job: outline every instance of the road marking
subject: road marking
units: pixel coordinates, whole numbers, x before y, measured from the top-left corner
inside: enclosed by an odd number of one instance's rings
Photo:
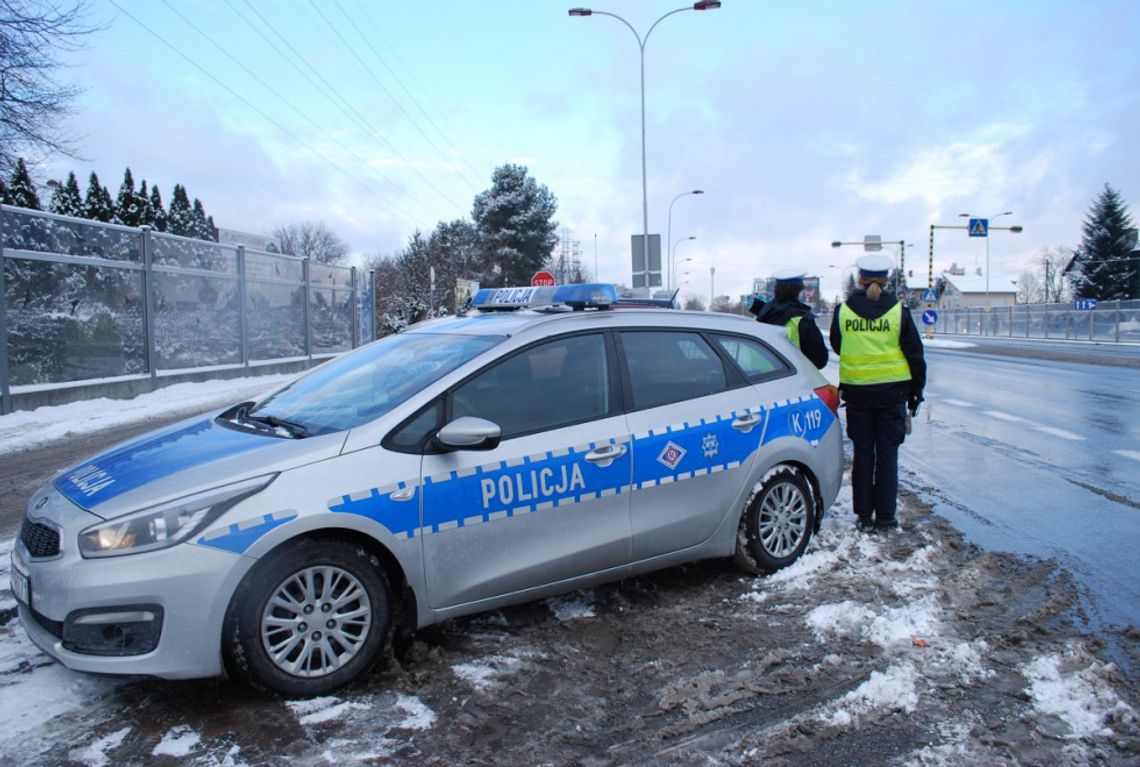
[[[984,413],[996,419],[1011,422],[1025,422],[1022,418],[998,411],[984,411]]]
[[[1140,462],[1140,452],[1131,450],[1114,450],[1113,452],[1124,457]]]
[[[1039,431],[1064,439],[1075,441],[1082,441],[1086,439],[1085,437],[1057,428],[1046,426],[1036,426],[1035,428]]]
[[[974,407],[974,404],[970,402],[954,399],[942,399],[941,402],[954,406],[967,408]]]

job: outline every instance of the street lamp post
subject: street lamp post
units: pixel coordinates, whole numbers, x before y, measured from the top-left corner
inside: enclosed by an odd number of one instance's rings
[[[990,266],[989,247],[988,224],[987,225],[986,241],[985,280],[985,308],[988,313],[991,307],[990,296]],[[1014,211],[1007,211],[1002,213],[991,216],[987,221],[995,219],[998,217],[1012,215]],[[968,213],[961,213],[958,217],[970,219],[975,217]],[[1016,228],[1011,228],[1011,231],[1017,232],[1022,230],[1018,227]]]
[[[676,280],[676,259],[675,252],[677,247],[681,244],[687,241],[696,239],[696,236],[688,236],[678,240],[676,244],[673,245],[670,256],[670,287],[674,287]],[[683,261],[692,261],[692,258],[687,258]]]
[[[671,226],[671,215],[673,204],[682,197],[692,195],[700,195],[705,194],[703,190],[698,189],[687,192],[683,192],[674,197],[669,206],[667,221],[667,253],[672,253]],[[672,275],[674,268],[671,260],[670,267],[666,273]],[[671,288],[676,287],[671,283],[666,287]]]
[[[594,10],[582,7],[569,9],[570,17],[609,16],[616,19],[626,25],[634,35],[638,43],[640,52],[641,131],[641,155],[643,198],[643,255],[648,278],[650,268],[649,253],[647,189],[645,111],[645,46],[651,33],[661,21],[674,14],[690,10],[703,11],[721,8],[721,0],[699,0],[692,5],[673,10],[661,16],[651,25],[643,38],[629,22],[619,15],[610,12]]]

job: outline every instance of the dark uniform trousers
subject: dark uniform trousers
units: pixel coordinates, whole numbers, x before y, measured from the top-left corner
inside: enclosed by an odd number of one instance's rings
[[[906,403],[876,406],[860,406],[847,403],[847,434],[853,443],[852,487],[853,495],[853,508],[857,516],[870,522],[873,514],[878,522],[889,522],[895,520],[898,465],[898,447],[905,440]]]

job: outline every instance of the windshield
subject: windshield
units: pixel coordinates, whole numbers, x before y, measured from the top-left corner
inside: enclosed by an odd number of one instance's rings
[[[248,411],[248,418],[273,424],[286,423],[297,437],[349,429],[379,417],[441,377],[503,340],[503,336],[472,336],[415,333],[392,335],[366,347],[325,364],[268,397]]]

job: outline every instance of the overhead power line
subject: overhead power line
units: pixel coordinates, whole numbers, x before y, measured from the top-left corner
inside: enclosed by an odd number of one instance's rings
[[[223,82],[169,42],[149,26],[124,8],[115,0],[108,0],[112,5],[177,55],[220,87],[305,149],[318,157],[335,170],[363,188],[387,206],[404,216],[408,217],[407,213],[390,201],[364,181],[343,168],[330,158],[309,144],[255,105],[238,92]]]
[[[340,92],[335,85],[329,82],[287,38],[262,14],[247,0],[243,1],[262,22],[323,85],[317,89],[340,102],[338,108],[350,114],[358,126],[389,149],[397,159],[414,172],[434,191],[447,202],[459,210],[466,210],[458,205],[415,165],[411,162],[360,113]]]
[[[444,142],[462,158],[462,154],[443,132],[411,92],[404,84],[402,80],[372,43],[359,24],[355,23],[344,8],[339,0],[334,0],[335,4],[348,23],[351,28],[355,29],[360,38],[412,103]],[[450,166],[465,179],[474,191],[478,192],[478,181],[474,182],[448,157]],[[464,162],[473,173],[478,174],[468,163]]]
[[[397,192],[407,195],[407,191],[403,189],[390,178],[376,171],[369,164],[367,160],[326,130],[306,113],[295,105],[235,57],[208,34],[196,25],[176,8],[167,0],[162,0],[164,5],[220,52],[228,58],[264,88],[330,140],[356,159],[367,170],[380,179],[392,186]]]

